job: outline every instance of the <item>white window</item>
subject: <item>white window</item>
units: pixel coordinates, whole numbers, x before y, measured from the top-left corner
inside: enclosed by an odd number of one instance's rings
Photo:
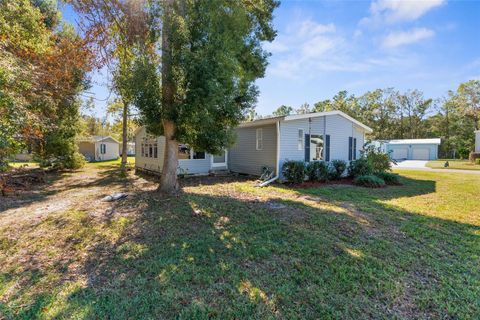
[[[105,154],[106,152],[106,145],[104,144],[100,144],[100,152],[101,154]]]
[[[298,143],[297,141],[298,150],[303,150],[304,148],[304,131],[303,129],[299,129],[298,132]]]
[[[263,132],[262,128],[258,128],[257,130],[256,128],[256,150],[262,150],[263,148]]]

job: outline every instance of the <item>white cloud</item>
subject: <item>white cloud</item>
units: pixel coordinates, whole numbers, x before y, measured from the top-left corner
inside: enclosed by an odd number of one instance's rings
[[[388,48],[393,48],[414,43],[434,36],[435,32],[429,29],[425,28],[417,28],[407,31],[395,32],[391,32],[387,35],[383,41],[383,47]]]
[[[413,21],[421,17],[434,8],[444,5],[447,0],[373,0],[370,6],[370,16],[361,20],[360,24],[392,24],[405,21]]]

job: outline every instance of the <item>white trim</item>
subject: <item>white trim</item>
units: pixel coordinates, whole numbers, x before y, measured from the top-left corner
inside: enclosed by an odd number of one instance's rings
[[[280,167],[279,169],[280,163],[280,121],[277,121],[276,125],[277,137],[276,141],[277,145],[276,160],[276,178],[278,178],[280,174]]]
[[[216,156],[212,154],[211,157],[211,167],[227,167],[228,163],[228,151],[226,150],[224,150],[225,156],[225,161],[222,163],[214,163],[214,156]]]
[[[256,131],[256,150],[259,151],[263,150],[263,128],[257,128]]]
[[[297,115],[293,115],[287,116],[282,120],[287,121],[289,121],[303,119],[318,117],[332,115],[339,115],[347,119],[356,124],[368,132],[373,132],[373,129],[372,129],[359,121],[351,117],[343,112],[336,110],[334,111],[320,112]]]
[[[305,143],[306,145],[304,129],[302,128],[298,128],[297,135],[297,149],[298,151],[305,150]],[[300,139],[302,144],[300,147],[299,145]],[[302,133],[301,137],[300,135],[300,130]]]

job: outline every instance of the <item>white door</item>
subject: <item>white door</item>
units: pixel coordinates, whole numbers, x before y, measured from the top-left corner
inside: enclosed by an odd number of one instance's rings
[[[227,151],[224,151],[222,154],[218,155],[212,155],[212,164],[211,162],[212,167],[226,167],[227,165],[227,155],[228,157]]]
[[[429,160],[429,149],[427,148],[417,148],[413,147],[412,154],[412,159],[415,160]]]
[[[395,148],[394,150],[393,148],[392,158],[396,160],[405,159],[407,159],[408,155],[408,149],[406,148]]]

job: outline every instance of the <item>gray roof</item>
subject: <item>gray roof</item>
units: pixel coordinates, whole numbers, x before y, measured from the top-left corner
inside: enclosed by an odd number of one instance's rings
[[[339,115],[349,120],[354,123],[368,132],[374,131],[369,127],[357,120],[353,118],[341,111],[335,110],[333,111],[322,112],[318,112],[303,114],[293,115],[273,117],[269,118],[260,119],[248,122],[241,123],[239,127],[248,127],[259,126],[268,124],[272,124],[278,121],[289,121],[293,120],[313,118],[318,117],[332,115]]]

